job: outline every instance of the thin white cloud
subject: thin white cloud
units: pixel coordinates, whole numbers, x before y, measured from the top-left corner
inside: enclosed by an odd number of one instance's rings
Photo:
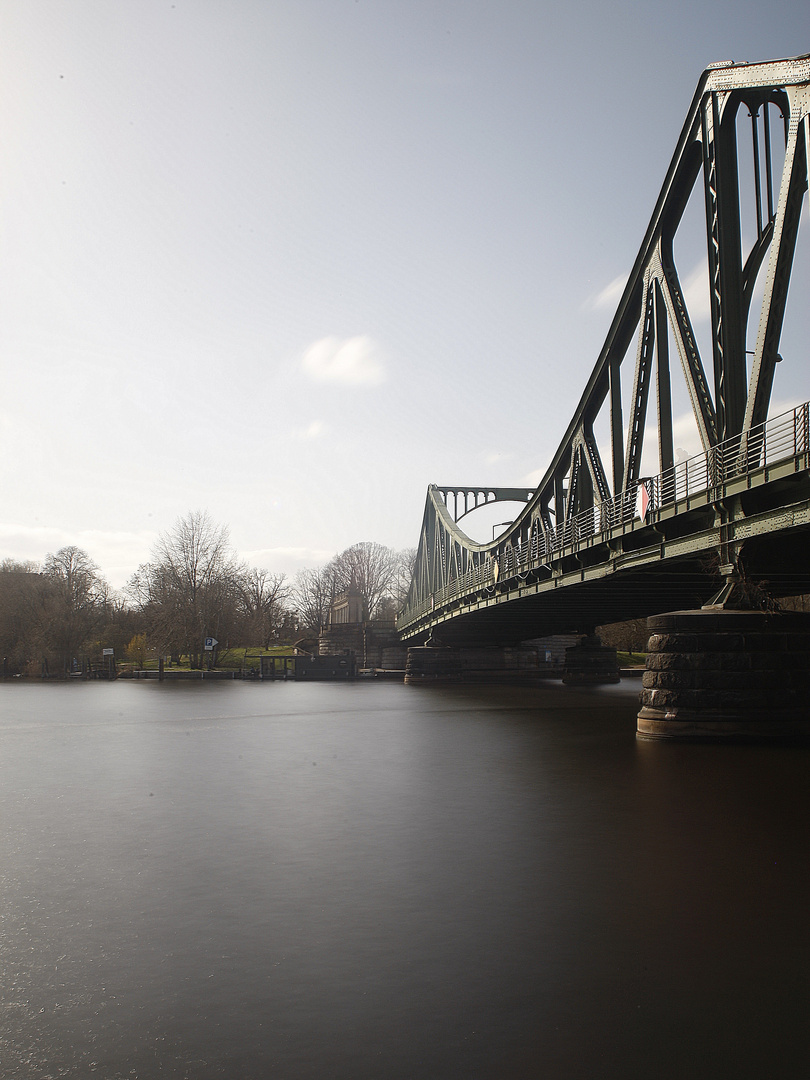
[[[366,334],[346,339],[326,337],[313,343],[303,355],[301,365],[303,372],[315,382],[335,382],[353,385],[376,385],[385,381],[386,373],[378,345]]]
[[[536,488],[541,482],[545,475],[546,470],[541,468],[542,469],[536,469],[524,475],[521,486],[525,485],[527,489]]]
[[[709,321],[711,316],[710,295],[708,273],[708,264],[704,261],[698,263],[686,277],[682,284],[684,300],[692,324],[704,323]]]
[[[710,319],[710,302],[707,263],[703,261],[698,263],[682,280],[682,289],[686,305],[693,324],[705,322]],[[590,296],[584,305],[587,310],[598,311],[616,309],[628,280],[628,275],[622,275],[615,278],[599,292]]]
[[[321,566],[330,560],[335,554],[334,550],[293,546],[289,547],[260,548],[240,552],[241,557],[250,565],[266,568],[275,573],[285,573],[291,580],[299,570]]]
[[[586,309],[597,311],[615,309],[618,304],[628,280],[628,275],[624,274],[614,278],[605,288],[588,298],[585,305]]]
[[[317,439],[326,433],[327,427],[321,420],[314,420],[305,427],[298,429],[296,433],[297,438],[304,441],[309,441]]]
[[[696,422],[693,413],[689,411],[673,417],[673,432],[675,463],[700,455],[703,450]],[[645,428],[641,468],[642,474],[647,476],[656,475],[660,471],[657,424],[646,424]]]
[[[148,559],[157,534],[150,531],[139,532],[92,530],[72,530],[48,526],[31,526],[14,523],[0,523],[0,558],[41,563],[48,553],[54,553],[65,546],[74,545],[87,552],[100,568],[102,574],[113,587],[120,588],[125,584],[137,567]]]
[[[675,456],[677,461],[700,454],[702,450],[702,446],[694,417],[690,411],[679,415],[673,418],[673,437],[676,449]],[[644,433],[642,471],[642,475],[655,475],[659,472],[658,461],[658,434],[656,425],[646,424]],[[611,453],[610,443],[600,441],[597,445],[598,453],[611,481],[610,471]],[[538,487],[545,475],[546,469],[539,468],[526,474],[521,481],[529,487]]]

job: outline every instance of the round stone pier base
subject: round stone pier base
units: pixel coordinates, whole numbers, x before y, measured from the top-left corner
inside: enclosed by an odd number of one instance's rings
[[[810,615],[802,613],[707,609],[667,613],[647,619],[650,635],[637,724],[638,735],[647,738],[758,740],[805,738],[810,735]]]
[[[562,679],[563,683],[569,685],[595,685],[620,682],[620,675],[617,659],[617,652],[615,648],[603,645],[599,636],[594,634],[584,637],[580,643],[565,650],[565,658]]]
[[[424,646],[408,648],[404,682],[412,684],[419,683],[454,682],[459,681],[461,674],[457,651],[451,648],[444,648]]]

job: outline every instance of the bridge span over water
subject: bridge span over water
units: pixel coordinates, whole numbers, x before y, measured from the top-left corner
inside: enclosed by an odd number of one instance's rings
[[[553,632],[587,631],[595,625],[706,604],[710,599],[761,587],[775,597],[810,591],[810,428],[808,354],[782,358],[779,351],[810,165],[810,55],[788,60],[710,66],[700,79],[652,217],[605,342],[575,412],[540,485],[531,489],[432,485],[428,490],[411,589],[397,624],[402,639],[413,644],[506,644]],[[676,243],[687,209],[696,199],[702,208],[711,313],[711,356],[701,355],[679,272]],[[513,522],[491,543],[474,543],[462,529],[463,517],[480,505],[507,500],[526,504]],[[677,461],[673,435],[673,389],[676,376],[686,387],[701,450]],[[771,415],[775,377],[790,364],[805,390],[793,408]],[[657,471],[641,465],[645,437],[657,440]],[[793,295],[790,302],[807,305],[809,297]]]

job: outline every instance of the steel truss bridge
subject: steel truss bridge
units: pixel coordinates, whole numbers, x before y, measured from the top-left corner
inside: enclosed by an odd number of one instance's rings
[[[810,173],[810,54],[793,59],[752,64],[714,64],[702,74],[652,217],[605,342],[572,420],[538,488],[429,486],[409,598],[396,624],[402,639],[413,642],[506,644],[553,632],[588,631],[592,626],[725,599],[734,590],[765,586],[773,597],[810,591],[810,411],[806,402],[779,416],[770,416],[772,393],[802,207]],[[702,185],[711,311],[712,389],[698,346],[673,252],[690,198]],[[677,354],[702,448],[698,455],[675,462],[670,354]],[[475,543],[463,531],[459,522],[477,507],[499,501],[526,503],[514,521],[491,543]],[[653,427],[657,432],[659,472],[642,476],[642,440]],[[606,413],[609,436],[607,471],[593,428]],[[622,402],[622,368],[628,388],[632,368],[632,390],[625,420]],[[647,416],[653,385],[656,406],[654,421]],[[753,238],[743,251],[743,222]]]

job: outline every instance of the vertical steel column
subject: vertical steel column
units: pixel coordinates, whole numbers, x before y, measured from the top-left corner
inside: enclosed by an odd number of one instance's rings
[[[613,494],[618,495],[624,488],[624,441],[621,390],[621,358],[612,357],[609,364],[610,422],[613,483]]]
[[[654,291],[656,358],[657,404],[659,451],[659,468],[662,473],[674,467],[671,392],[668,339],[667,314],[659,280],[653,282]]]
[[[624,470],[625,487],[629,487],[637,481],[639,476],[650,379],[651,360],[655,337],[654,305],[653,301],[654,291],[652,283],[648,279],[645,283],[643,315],[639,332],[631,416],[629,423],[627,451]]]

